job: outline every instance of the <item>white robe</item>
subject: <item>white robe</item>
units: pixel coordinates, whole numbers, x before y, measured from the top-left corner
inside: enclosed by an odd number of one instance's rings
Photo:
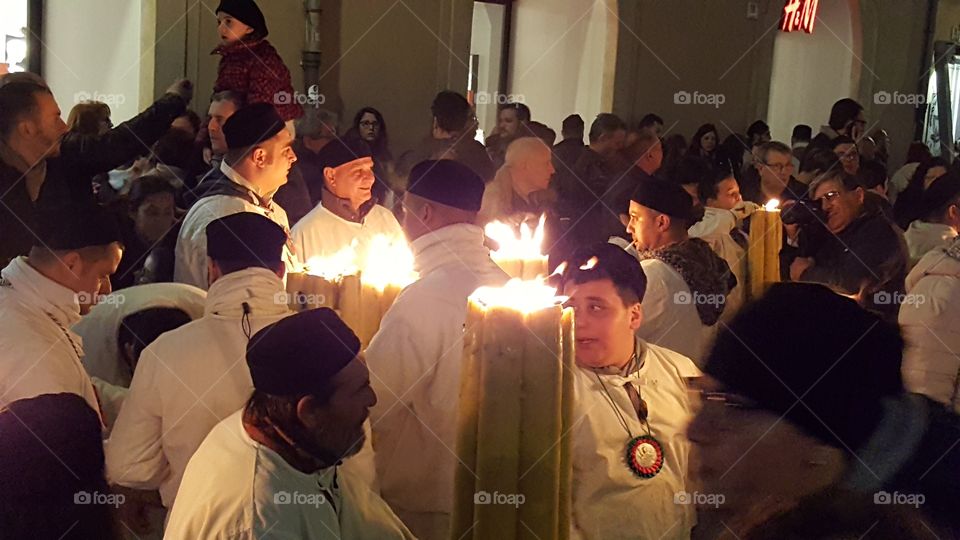
[[[83,354],[82,339],[69,328],[82,318],[77,294],[72,290],[49,279],[29,265],[25,257],[19,257],[12,260],[0,273],[0,377],[0,410],[13,401],[54,393],[71,393],[81,396],[100,416],[101,412],[93,382],[82,366],[81,359]]]
[[[422,539],[446,538],[452,507],[457,407],[459,394],[463,328],[465,321],[468,296],[481,285],[502,285],[508,277],[490,258],[482,229],[473,225],[459,224],[440,229],[415,240],[411,245],[420,279],[403,290],[384,317],[379,330],[366,351],[371,383],[378,395],[378,404],[370,410],[378,474],[384,498]],[[430,523],[421,533],[410,514],[418,515]]]
[[[341,467],[329,468],[309,475],[292,467],[275,452],[253,440],[242,426],[242,414],[238,411],[214,427],[189,463],[167,526],[165,538],[173,540],[241,539],[252,540],[263,538],[291,539],[351,539],[378,540],[414,538],[379,496],[349,471]]]
[[[250,197],[245,199],[227,195],[216,195],[202,198],[193,205],[184,218],[178,237],[175,250],[175,260],[174,281],[189,284],[205,290],[208,288],[206,230],[207,225],[214,220],[241,212],[258,213],[272,220],[289,233],[289,223],[286,213],[280,205],[271,200],[266,207],[258,205],[250,185],[224,162],[220,164],[222,171],[234,182],[250,191]],[[300,271],[300,262],[292,249],[292,243],[288,242],[284,249],[283,258],[288,272]]]
[[[703,325],[700,319],[688,285],[677,271],[667,264],[657,259],[648,259],[640,262],[647,279],[647,286],[641,305],[643,317],[637,336],[650,343],[669,349],[689,358],[699,365],[705,354],[705,348],[715,333],[716,326],[710,327]]]
[[[132,381],[129,393],[106,447],[107,477],[113,483],[137,489],[159,489],[163,503],[169,509],[173,503],[181,478],[189,460],[213,426],[242,407],[253,391],[253,384],[245,360],[247,339],[241,327],[242,303],[246,302],[251,308],[250,323],[251,336],[264,327],[292,314],[286,303],[276,301],[284,290],[281,280],[267,269],[251,268],[225,275],[210,287],[203,317],[171,332],[163,334],[143,351]]]
[[[696,519],[694,506],[674,503],[683,500],[682,492],[692,492],[688,482],[688,460],[690,444],[686,436],[686,428],[693,415],[684,378],[700,374],[689,358],[663,348],[640,341],[642,366],[626,375],[597,373],[589,369],[576,367],[574,383],[574,418],[580,419],[571,432],[573,471],[573,509],[572,538],[587,540],[688,539]],[[616,404],[634,437],[646,433],[624,387],[627,382],[635,385],[647,405],[651,434],[664,448],[664,463],[660,472],[651,479],[636,477],[626,464],[625,453],[631,437],[618,419],[610,399]]]
[[[357,240],[357,251],[362,254],[367,252],[367,247],[374,236],[383,234],[392,242],[406,243],[406,239],[399,223],[392,213],[383,206],[374,205],[360,224],[342,218],[323,207],[322,202],[296,223],[291,232],[294,245],[300,259],[305,265],[312,257],[329,257]]]
[[[728,293],[722,319],[729,320],[735,315],[745,300],[747,262],[745,250],[734,240],[733,234],[741,234],[737,229],[737,218],[733,212],[720,208],[706,207],[704,218],[688,230],[690,236],[702,239],[710,246],[712,250],[726,262],[737,280],[737,285]]]

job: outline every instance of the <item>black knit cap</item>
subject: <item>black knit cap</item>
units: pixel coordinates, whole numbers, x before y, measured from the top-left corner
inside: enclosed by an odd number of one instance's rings
[[[367,157],[372,157],[372,153],[368,143],[357,137],[348,137],[343,139],[337,138],[332,140],[325,145],[317,154],[316,158],[318,163],[323,167],[328,167],[335,168],[355,160]]]
[[[674,218],[689,220],[693,219],[693,201],[689,194],[678,184],[663,180],[656,179],[639,182],[631,198],[634,202]]]
[[[450,160],[426,160],[414,166],[410,174],[408,192],[428,200],[470,212],[476,212],[480,210],[485,186],[483,180],[468,167],[456,161]]]
[[[268,30],[264,15],[256,3],[252,0],[222,0],[214,13],[218,15],[221,11],[226,13],[243,23],[251,27],[262,37],[268,36]]]
[[[780,283],[770,287],[764,296],[743,308],[728,325],[721,330],[706,360],[705,372],[723,383],[734,392],[742,394],[759,403],[762,408],[784,417],[812,436],[829,445],[855,451],[864,444],[881,420],[882,399],[902,393],[901,365],[903,342],[898,329],[857,305],[855,301],[837,294],[822,285],[809,283]]]
[[[96,246],[103,246],[116,242],[123,242],[118,221],[114,215],[93,202],[40,207],[36,214],[34,245],[54,250],[73,250]]]
[[[241,212],[211,221],[206,227],[207,251],[208,256],[215,261],[230,261],[236,263],[248,262],[255,266],[275,266],[282,261],[283,246],[287,240],[287,235],[283,228],[263,215],[251,212]]]
[[[240,109],[227,119],[222,128],[228,149],[237,149],[249,147],[270,139],[285,129],[285,125],[274,106],[266,103],[256,103]]]
[[[262,329],[249,340],[246,356],[254,386],[258,391],[277,396],[297,396],[310,395],[326,390],[330,380],[358,355],[361,343],[354,333],[333,310],[325,307],[296,313]]]

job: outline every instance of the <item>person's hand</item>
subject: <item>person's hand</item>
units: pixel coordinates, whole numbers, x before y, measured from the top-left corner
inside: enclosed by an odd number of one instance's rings
[[[9,64],[5,63],[0,63],[0,77],[9,73]]]
[[[800,281],[802,274],[808,269],[815,265],[815,260],[810,257],[797,257],[792,263],[790,267],[790,276],[792,281]]]
[[[188,103],[192,100],[194,90],[193,85],[188,79],[179,79],[170,86],[166,91],[166,93],[178,95]]]
[[[740,201],[735,207],[731,209],[737,219],[741,221],[754,213],[761,208],[761,205],[750,201]]]

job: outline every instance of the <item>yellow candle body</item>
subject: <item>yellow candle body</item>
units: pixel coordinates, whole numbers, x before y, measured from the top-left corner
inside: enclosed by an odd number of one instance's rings
[[[287,278],[287,289],[289,305],[292,310],[299,311],[321,307],[335,308],[338,302],[340,284],[321,277],[302,273],[290,273]]]
[[[751,215],[751,219],[748,249],[748,269],[750,298],[758,298],[771,283],[780,282],[780,270],[779,255],[782,244],[782,224],[779,211],[770,211],[761,209]]]

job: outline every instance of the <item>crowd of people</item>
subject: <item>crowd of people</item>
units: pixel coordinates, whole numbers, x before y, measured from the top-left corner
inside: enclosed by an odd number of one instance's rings
[[[510,277],[493,261],[485,224],[536,225],[542,215],[552,281],[575,316],[574,417],[569,439],[573,476],[569,538],[960,538],[960,261],[960,170],[916,141],[896,171],[886,130],[867,131],[863,106],[848,97],[835,102],[820,132],[799,124],[788,141],[775,141],[763,120],[723,137],[714,123],[703,123],[688,141],[652,112],[635,122],[604,112],[587,124],[577,113],[564,118],[559,134],[534,118],[535,104],[501,103],[493,132],[481,143],[474,108],[464,95],[446,89],[424,104],[424,137],[412,150],[394,153],[383,113],[368,105],[344,126],[335,112],[276,98],[293,90],[286,64],[269,42],[265,18],[253,0],[225,0],[217,7],[220,66],[203,118],[190,110],[196,89],[181,79],[142,113],[114,127],[107,104],[76,103],[64,123],[58,100],[42,78],[26,72],[0,76],[0,538],[416,538],[450,538],[461,364],[468,297],[479,287],[504,285]],[[286,277],[317,257],[329,257],[349,246],[364,254],[381,237],[409,245],[418,277],[399,294],[367,347],[331,308],[293,310],[286,296]],[[760,296],[749,295],[748,242],[752,217],[775,198],[783,223],[779,281]],[[658,466],[645,467],[625,457],[639,443],[656,449]]]

